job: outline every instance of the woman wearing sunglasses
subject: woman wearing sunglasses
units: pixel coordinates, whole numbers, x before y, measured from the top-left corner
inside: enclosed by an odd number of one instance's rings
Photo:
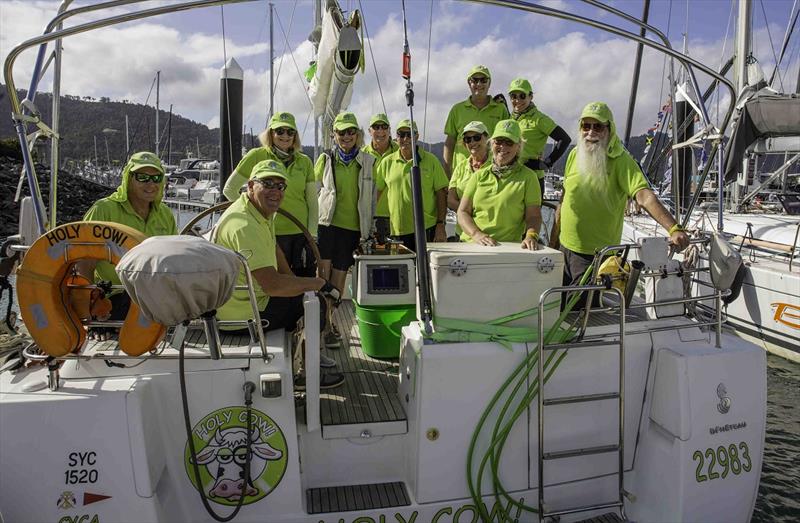
[[[512,118],[518,121],[525,144],[521,152],[520,159],[525,165],[536,173],[542,194],[544,198],[544,184],[545,170],[553,166],[567,150],[571,141],[569,135],[548,116],[539,110],[532,100],[532,88],[530,82],[523,78],[517,78],[510,83],[509,90],[512,107]],[[541,159],[549,137],[554,141],[554,146],[550,154],[546,159]]]
[[[294,116],[287,112],[280,112],[273,115],[266,130],[258,136],[262,146],[249,151],[239,163],[227,181],[223,192],[226,198],[233,201],[238,198],[240,190],[247,182],[256,164],[265,160],[273,160],[281,162],[287,171],[287,183],[281,208],[305,224],[312,235],[316,237],[318,220],[316,184],[314,177],[313,164],[310,158],[303,153],[299,134],[297,130]],[[287,218],[279,214],[275,216],[276,242],[281,249],[293,273],[298,276],[314,276],[316,271],[313,262],[313,256],[308,252],[305,239],[299,228]]]
[[[537,250],[541,221],[541,193],[534,173],[519,161],[519,155],[524,145],[519,124],[513,119],[498,122],[491,139],[492,161],[474,173],[466,184],[457,213],[458,221],[463,230],[462,240],[486,246],[496,246],[500,242],[520,242],[523,249]]]
[[[469,152],[469,156],[466,161],[460,163],[454,168],[448,189],[448,208],[455,212],[458,208],[466,184],[475,172],[492,160],[489,149],[489,135],[487,127],[480,120],[467,123],[462,132],[462,143]],[[462,232],[461,228],[457,224],[455,233],[456,235],[453,241],[457,241]]]
[[[132,155],[123,169],[120,186],[109,196],[94,203],[84,216],[84,221],[101,221],[117,223],[129,226],[149,236],[177,234],[176,221],[170,208],[162,202],[165,183],[165,171],[159,158],[151,152],[137,152]],[[112,264],[103,261],[97,262],[85,260],[77,264],[77,271],[91,282],[108,281],[115,285],[122,285]],[[121,320],[126,317],[130,304],[130,297],[123,291],[114,291],[109,296],[112,307],[110,317],[100,319]],[[95,328],[89,332],[91,338],[106,339],[113,329]]]

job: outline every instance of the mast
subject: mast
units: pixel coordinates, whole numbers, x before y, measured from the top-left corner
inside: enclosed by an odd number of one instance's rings
[[[747,63],[750,52],[752,41],[751,19],[752,15],[752,0],[739,0],[739,7],[737,21],[736,44],[734,76],[734,80],[736,91],[736,98],[740,97],[748,83],[747,70]],[[742,170],[737,182],[732,188],[734,208],[738,207],[740,199],[746,190],[749,176],[749,162],[746,154],[743,160]]]
[[[156,100],[155,123],[155,155],[159,157],[159,143],[160,139],[159,132],[159,109],[160,79],[160,71],[157,71],[156,88]]]
[[[637,95],[639,78],[643,51],[643,44],[638,42],[637,47],[634,70],[631,87],[625,131],[624,142],[626,149],[629,143]],[[649,15],[650,0],[644,0],[642,19],[643,24],[647,24]],[[640,31],[640,35],[643,39],[646,34],[646,30],[643,25]]]
[[[269,104],[268,123],[274,113],[274,57],[273,34],[273,28],[274,30],[273,21],[274,5],[271,1],[269,4],[269,19],[270,23],[269,40],[270,61],[269,72],[269,77],[270,97]]]
[[[315,116],[314,119],[314,160],[319,156],[319,144],[320,118]],[[321,28],[322,20],[322,0],[315,0],[314,5],[314,28]],[[309,37],[310,40],[312,40],[314,49],[314,57],[317,59],[319,44],[319,38],[313,40]]]

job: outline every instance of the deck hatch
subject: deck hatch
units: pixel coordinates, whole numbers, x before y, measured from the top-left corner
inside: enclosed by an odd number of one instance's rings
[[[404,482],[381,483],[315,488],[306,490],[307,509],[309,514],[315,514],[370,510],[394,507],[407,506],[411,505]]]

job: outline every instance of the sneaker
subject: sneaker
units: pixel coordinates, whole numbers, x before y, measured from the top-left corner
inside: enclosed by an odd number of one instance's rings
[[[326,356],[322,354],[320,354],[320,367],[323,368],[332,368],[336,367],[337,363],[334,359]]]
[[[338,349],[342,347],[342,341],[341,337],[336,331],[330,331],[325,333],[323,341],[325,348],[330,349]]]
[[[337,372],[323,372],[320,376],[320,389],[330,389],[338,387],[344,383],[345,377],[343,373]],[[294,389],[297,391],[306,391],[306,382],[304,374],[300,374],[294,377]]]

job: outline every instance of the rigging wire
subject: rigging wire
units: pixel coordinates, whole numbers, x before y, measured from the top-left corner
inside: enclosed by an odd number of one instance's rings
[[[367,39],[368,46],[374,69],[376,77],[377,85],[378,87],[384,114],[387,114],[386,106],[380,82],[380,77],[378,73],[377,67],[371,43],[371,40],[366,23],[366,14],[361,19]],[[364,15],[364,11],[365,13],[361,0],[358,0],[359,8]]]
[[[274,81],[276,86],[277,86],[281,71],[284,57],[289,49],[290,45],[288,38],[285,39],[284,49],[280,58]],[[291,14],[287,33],[285,34],[290,34],[292,28],[294,16],[297,4],[297,0],[295,0]],[[273,11],[277,17],[277,12]],[[279,22],[280,25],[280,19]]]
[[[426,73],[425,96],[423,118],[423,139],[425,139],[427,143],[427,148],[430,153],[431,147],[430,140],[427,140],[427,136],[426,132],[427,128],[428,96],[429,91],[430,69],[430,62],[432,42],[432,29],[433,7],[433,0],[430,0],[429,26]]]
[[[763,0],[760,0],[760,3],[769,40],[774,60],[775,60],[777,74],[779,82],[781,87],[781,91],[784,91],[783,80],[778,67],[779,62],[775,48],[771,33],[769,26],[769,22],[767,16]]]
[[[795,11],[799,0],[795,0],[789,16],[790,22],[788,23],[781,49],[781,53],[770,78],[770,85],[779,71],[780,66],[787,50],[791,36],[796,26],[797,21],[800,14],[800,10]],[[789,66],[792,62],[790,59],[787,64],[787,75]]]
[[[295,59],[293,51],[290,48],[289,53],[299,78],[301,82],[301,86],[304,93],[305,94],[310,106],[313,108],[313,103],[305,87],[305,78],[301,72],[297,63]],[[284,29],[280,18],[276,11],[275,15],[278,22],[279,28],[280,28],[285,40],[288,45],[288,37]]]
[[[728,39],[732,23],[735,3],[731,0],[728,21],[726,27],[726,31],[723,43],[719,64],[717,71],[721,70],[725,61],[725,53]],[[719,121],[720,113],[721,93],[720,89],[716,89],[714,95],[715,96],[716,110],[715,118]]]

